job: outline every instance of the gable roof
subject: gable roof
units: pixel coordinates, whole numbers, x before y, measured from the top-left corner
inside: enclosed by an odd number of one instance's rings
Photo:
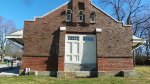
[[[112,19],[116,22],[118,23],[122,23],[123,25],[124,26],[129,27],[127,26],[131,27],[133,25],[127,25],[123,24],[123,21],[119,21],[115,19],[115,18],[111,16],[99,7],[97,6],[93,3],[92,2],[91,0],[91,5],[92,5],[99,10]],[[35,15],[34,20],[24,20],[27,21],[35,21],[36,18],[42,18],[53,12],[62,7],[68,4],[71,0],[70,0],[65,3],[61,5],[55,9],[47,13],[42,16],[36,16]]]

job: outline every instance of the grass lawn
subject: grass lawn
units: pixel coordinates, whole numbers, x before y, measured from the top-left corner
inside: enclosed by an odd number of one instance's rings
[[[0,77],[0,84],[150,84],[150,66],[138,66],[134,69],[137,71],[138,75],[135,77],[124,78],[122,77],[109,77],[93,78],[87,78],[71,79],[66,79],[54,78],[42,76],[28,76],[12,77]]]
[[[5,62],[0,62],[0,64],[5,64]]]

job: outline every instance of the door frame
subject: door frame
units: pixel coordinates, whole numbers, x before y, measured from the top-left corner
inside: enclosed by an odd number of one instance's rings
[[[97,63],[96,59],[97,57],[97,52],[96,48],[97,50],[96,46],[96,42],[97,44],[96,39],[96,35],[94,34],[66,34],[65,37],[65,52],[64,63],[68,63],[77,64],[84,64],[80,61],[76,62],[70,62],[66,60],[66,56],[67,56],[66,52],[67,48],[66,49],[67,42],[71,42],[73,41],[68,41],[68,36],[75,36],[79,37],[79,41],[74,41],[75,44],[76,42],[79,43],[79,49],[82,49],[80,50],[79,51],[79,59],[81,60],[82,59],[83,53],[83,43],[86,41],[83,41],[83,37],[86,36],[94,37],[95,47],[95,62],[93,63]],[[80,59],[80,58],[81,58],[81,59]]]

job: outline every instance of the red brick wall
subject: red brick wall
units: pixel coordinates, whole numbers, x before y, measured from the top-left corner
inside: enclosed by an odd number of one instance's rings
[[[97,58],[98,64],[98,71],[114,71],[129,70],[133,70],[133,66],[134,68],[133,63],[133,59],[131,58]]]
[[[57,58],[53,57],[51,58],[50,56],[48,57],[49,56],[41,57],[34,56],[30,57],[32,56],[27,57],[29,56],[24,56],[22,60],[22,62],[21,69],[30,68],[31,70],[44,71],[56,71],[59,69],[57,67],[58,63]]]
[[[58,40],[59,38],[59,28],[64,26],[67,28],[66,31],[67,32],[81,33],[83,32],[92,33],[96,33],[95,30],[97,27],[102,29],[103,32],[99,35],[96,37],[98,37],[98,44],[103,45],[105,45],[103,43],[114,45],[115,42],[112,42],[115,41],[120,41],[124,40],[125,41],[123,42],[119,42],[126,45],[127,46],[122,46],[122,51],[120,48],[120,52],[122,53],[125,50],[129,50],[128,49],[130,50],[124,53],[127,54],[131,52],[132,36],[131,28],[129,27],[124,27],[123,28],[122,23],[118,23],[105,14],[101,11],[90,4],[86,2],[88,0],[72,0],[76,3],[74,4],[77,4],[78,1],[84,1],[85,3],[85,18],[86,22],[82,24],[78,23],[78,14],[79,10],[78,9],[78,5],[71,5],[74,6],[73,17],[77,19],[73,19],[73,22],[68,23],[67,21],[66,23],[66,17],[65,12],[68,8],[70,6],[71,2],[67,5],[66,5],[51,13],[47,15],[42,18],[39,18],[34,21],[25,21],[24,25],[24,35],[23,39],[24,43],[24,55],[31,56],[51,56],[51,54],[60,54],[65,52],[57,53],[61,50],[58,51],[59,46],[60,47],[64,47],[64,45],[60,45],[59,43],[60,41]],[[95,13],[96,11],[96,22],[95,24],[91,23],[89,17],[90,17],[90,13],[94,11]],[[104,47],[98,47],[102,50],[108,49],[107,46],[102,46]],[[117,54],[115,49],[111,54]],[[117,45],[116,49],[119,49],[121,46],[118,46]],[[65,38],[61,38],[60,40],[62,40]],[[103,36],[100,39],[99,37]],[[112,38],[113,41],[110,41]],[[125,44],[127,43],[128,41],[128,44]],[[111,50],[113,50],[112,47]]]
[[[64,71],[64,57],[58,57],[58,71]]]
[[[23,57],[21,68],[21,69],[30,68],[31,68],[31,70],[45,71],[47,71],[47,63],[48,57]]]
[[[23,39],[24,43],[24,55],[22,69],[26,68],[27,67],[31,67],[31,69],[40,70],[59,70],[63,71],[64,69],[64,58],[60,56],[64,56],[65,50],[65,34],[68,33],[81,33],[79,34],[86,33],[91,33],[96,34],[97,40],[97,56],[100,57],[104,56],[107,57],[132,57],[132,46],[131,48],[132,42],[132,36],[131,27],[128,27],[122,26],[122,23],[119,23],[114,20],[92,5],[90,4],[90,0],[89,1],[85,0],[73,0],[70,3],[41,18],[36,18],[36,20],[34,21],[25,21],[24,26],[24,35]],[[78,2],[83,2],[85,3],[85,7],[84,11],[85,15],[85,23],[78,23],[78,12],[79,14]],[[68,8],[73,10],[72,22],[66,22],[66,17],[65,12]],[[96,14],[96,23],[90,23],[90,13],[94,11]],[[63,32],[60,33],[59,28],[61,27],[66,27],[66,32]],[[95,30],[97,28],[101,28],[103,32],[99,33],[96,33]],[[108,63],[107,63],[106,67],[112,65]],[[101,68],[99,61],[98,62],[99,68]],[[131,67],[133,65],[130,60]],[[119,65],[115,65],[116,67],[120,67]],[[110,59],[108,58],[104,58],[108,60]],[[127,60],[129,59],[127,58],[123,58]],[[116,63],[115,60],[112,62]],[[26,56],[30,56],[31,57],[26,57]],[[123,67],[122,69],[126,68],[122,66]],[[122,63],[121,60],[120,63]]]

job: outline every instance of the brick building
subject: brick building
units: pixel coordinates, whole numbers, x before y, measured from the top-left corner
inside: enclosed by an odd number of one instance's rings
[[[125,25],[121,22],[117,21],[100,9],[90,2],[92,0],[71,0],[55,10],[46,14],[46,15],[40,17],[36,17],[34,21],[24,21],[23,39],[24,51],[21,69],[29,68],[33,71],[38,71],[40,75],[41,72],[46,73],[52,75],[56,75],[60,77],[65,75],[65,73],[72,73],[76,75],[76,76],[81,73],[90,73],[85,75],[88,76],[96,72],[100,75],[105,73],[110,73],[111,75],[115,75],[121,71],[124,70],[128,71],[133,70],[134,66],[133,67],[132,45],[133,41],[132,36],[131,26]]]

